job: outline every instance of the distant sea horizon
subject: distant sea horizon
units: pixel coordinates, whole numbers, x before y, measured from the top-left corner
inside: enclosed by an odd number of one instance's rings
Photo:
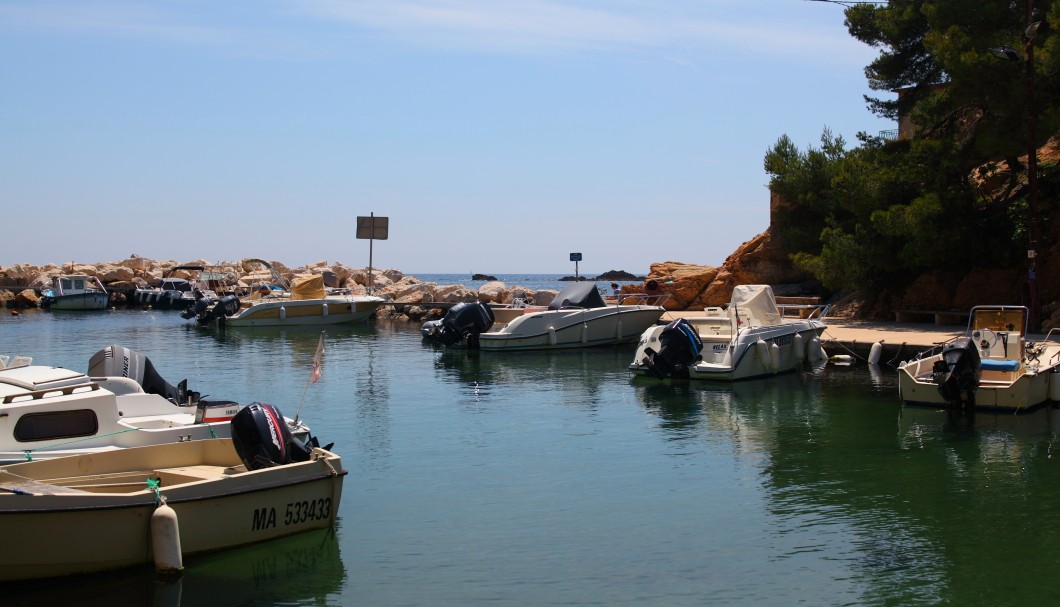
[[[571,282],[559,279],[575,275],[571,273],[542,274],[523,273],[501,274],[488,274],[509,287],[514,286],[525,287],[536,291],[545,289],[561,290]],[[442,285],[461,285],[470,289],[476,289],[490,281],[478,280],[472,280],[472,274],[466,273],[427,273],[403,272],[407,276],[411,276],[427,282],[432,282]],[[612,281],[620,285],[639,285],[643,281],[623,281],[595,280],[598,285],[606,288]],[[578,276],[584,278],[588,281],[592,281],[598,274],[587,274],[579,272]]]

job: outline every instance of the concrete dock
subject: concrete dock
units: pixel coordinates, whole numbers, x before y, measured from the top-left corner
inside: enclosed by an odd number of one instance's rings
[[[828,317],[822,320],[827,327],[822,336],[823,346],[829,355],[849,354],[863,360],[867,359],[871,346],[877,342],[882,342],[881,362],[908,360],[918,353],[930,349],[939,344],[965,333],[966,325],[937,325],[929,323],[903,323],[844,319]],[[664,313],[662,320],[668,322],[681,317],[701,315],[702,311],[673,312]]]

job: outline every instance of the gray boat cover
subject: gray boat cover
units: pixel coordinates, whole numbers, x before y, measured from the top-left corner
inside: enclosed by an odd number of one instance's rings
[[[566,286],[553,300],[547,309],[556,310],[574,308],[593,308],[606,307],[606,304],[596,286],[596,282],[579,282]]]

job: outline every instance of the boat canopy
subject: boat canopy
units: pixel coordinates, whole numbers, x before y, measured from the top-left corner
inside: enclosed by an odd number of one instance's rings
[[[568,308],[594,308],[607,307],[594,282],[581,282],[569,285],[562,290],[549,305],[548,310],[558,310]]]
[[[729,314],[743,318],[747,318],[752,326],[768,326],[781,324],[781,315],[776,303],[771,287],[767,285],[739,285],[734,288],[728,310]]]
[[[325,294],[323,275],[315,275],[313,276],[295,278],[291,287],[291,300],[318,299],[324,298]]]

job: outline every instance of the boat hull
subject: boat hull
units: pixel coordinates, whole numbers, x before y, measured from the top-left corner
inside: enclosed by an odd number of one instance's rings
[[[41,303],[42,307],[52,310],[85,311],[88,310],[102,310],[106,308],[109,302],[109,294],[105,293],[82,293],[77,294],[54,296],[46,296],[42,298]]]
[[[1012,373],[983,371],[974,398],[975,409],[1016,411],[1036,409],[1050,401],[1050,383],[1058,381],[1052,371],[1055,365],[1048,368],[1025,372],[1015,378],[1008,377]],[[898,368],[899,396],[905,404],[938,407],[944,407],[950,404],[942,395],[931,377],[932,368],[939,356],[933,356],[910,362]]]
[[[340,324],[366,321],[383,303],[382,298],[368,297],[335,297],[322,300],[296,300],[256,302],[236,314],[224,317],[225,326],[245,327],[254,326],[308,326]]]
[[[721,382],[730,382],[762,378],[795,371],[803,365],[804,361],[814,359],[814,353],[810,351],[815,338],[819,339],[826,327],[823,323],[813,320],[797,321],[778,325],[745,329],[733,337],[713,335],[706,328],[710,323],[690,318],[703,343],[702,359],[685,367],[680,374],[679,378]],[[642,337],[629,370],[637,376],[651,376],[649,366],[644,362],[649,348],[658,351],[661,328],[652,328]]]
[[[658,322],[665,310],[657,306],[639,306],[614,306],[574,310],[532,311],[517,317],[497,331],[484,332],[477,336],[479,350],[515,351],[521,350],[565,349],[612,345],[636,341],[645,330]]]
[[[319,459],[247,472],[224,472],[224,465],[239,466],[239,460],[229,439],[216,439],[78,457],[64,458],[30,465],[54,465],[47,477],[98,475],[95,479],[86,480],[79,492],[25,495],[0,492],[0,534],[19,543],[19,548],[0,557],[0,580],[22,580],[102,571],[152,562],[151,519],[156,506],[156,494],[145,485],[149,475],[161,479],[161,493],[177,516],[182,554],[187,555],[234,547],[329,526],[336,520],[344,474],[339,457],[318,449]],[[128,461],[142,452],[142,462],[138,470],[118,469],[107,462]],[[0,474],[0,487],[10,476],[17,476],[28,463],[5,467]]]

